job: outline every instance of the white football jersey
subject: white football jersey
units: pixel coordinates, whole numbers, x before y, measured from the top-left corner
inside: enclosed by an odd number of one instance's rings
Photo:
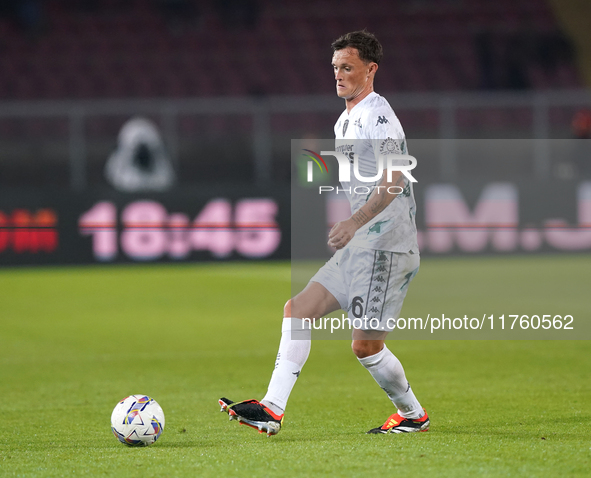
[[[354,174],[352,157],[358,158],[359,174],[364,178],[377,176],[378,159],[382,154],[384,158],[383,164],[386,168],[385,155],[393,153],[407,154],[405,135],[398,119],[386,99],[376,93],[372,92],[348,112],[344,111],[335,124],[335,151],[343,153],[350,158],[350,182],[342,182],[341,186],[345,190],[351,206],[351,213],[354,213],[367,202],[370,194],[355,194],[355,190],[363,192],[379,183],[381,178],[371,183],[359,181]],[[350,244],[355,246],[386,251],[407,253],[411,251],[418,254],[417,234],[415,222],[416,206],[411,182],[405,177],[404,191],[400,194],[378,215],[357,231]],[[386,192],[381,188],[381,194]]]

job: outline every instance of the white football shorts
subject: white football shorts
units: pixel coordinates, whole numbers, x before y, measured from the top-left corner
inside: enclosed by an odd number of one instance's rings
[[[347,311],[350,319],[358,318],[367,320],[356,321],[357,324],[362,323],[361,330],[376,330],[391,331],[399,314],[410,283],[418,271],[420,263],[420,255],[416,253],[400,253],[362,248],[353,246],[348,246],[336,252],[333,256],[309,281],[321,283],[336,299],[343,310]]]

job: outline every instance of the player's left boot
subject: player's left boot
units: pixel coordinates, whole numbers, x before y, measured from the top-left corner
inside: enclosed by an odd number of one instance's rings
[[[228,413],[230,420],[237,420],[241,424],[245,424],[255,429],[259,429],[259,433],[267,433],[267,436],[275,435],[280,431],[284,415],[277,415],[267,407],[256,400],[247,400],[240,402],[234,402],[226,398],[221,398],[218,402],[221,408],[220,411]]]
[[[425,432],[429,430],[430,421],[425,410],[422,410],[425,412],[424,416],[418,419],[408,419],[403,417],[397,413],[392,414],[381,427],[372,429],[367,432],[369,434],[405,433],[414,432]]]

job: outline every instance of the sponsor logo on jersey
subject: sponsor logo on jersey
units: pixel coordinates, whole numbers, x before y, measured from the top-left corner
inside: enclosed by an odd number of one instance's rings
[[[346,153],[353,152],[353,149],[354,145],[352,144],[342,144],[337,146],[336,145],[335,151],[341,153]]]
[[[377,122],[376,123],[376,127],[379,124],[384,124],[389,123],[388,119],[384,116],[378,116]]]
[[[352,144],[343,144],[345,145],[340,145],[335,148],[336,152],[342,153],[343,154],[348,158],[351,165],[354,161],[354,157],[353,146]]]
[[[354,122],[354,126],[356,126],[360,128],[361,130],[363,127],[360,120],[361,119],[358,119]]]

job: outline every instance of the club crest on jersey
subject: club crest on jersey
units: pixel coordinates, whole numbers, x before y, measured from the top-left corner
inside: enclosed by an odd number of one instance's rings
[[[384,124],[389,123],[388,119],[384,116],[378,116],[377,122],[376,123],[376,127],[379,124]]]
[[[346,132],[349,122],[348,118],[344,123],[343,125],[342,134],[344,136]]]

